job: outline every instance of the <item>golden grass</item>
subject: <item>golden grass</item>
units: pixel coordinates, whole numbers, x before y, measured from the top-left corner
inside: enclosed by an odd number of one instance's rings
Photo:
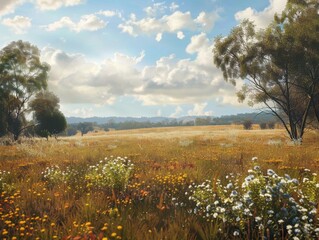
[[[300,170],[304,168],[310,169],[314,172],[319,173],[319,134],[314,131],[308,131],[302,146],[291,145],[284,129],[266,130],[259,130],[255,125],[253,130],[243,130],[241,126],[224,126],[175,127],[115,131],[92,133],[84,136],[66,137],[48,140],[36,139],[32,140],[24,139],[21,144],[10,146],[0,146],[0,170],[11,171],[15,176],[16,197],[3,195],[0,200],[12,201],[18,205],[15,218],[21,221],[26,221],[38,230],[32,234],[43,237],[40,239],[52,239],[52,236],[74,236],[84,233],[100,233],[99,229],[109,230],[102,236],[107,236],[112,239],[121,235],[135,239],[160,239],[172,234],[170,239],[197,239],[196,236],[190,236],[187,231],[180,230],[180,222],[174,222],[170,215],[163,220],[158,214],[164,214],[162,211],[172,214],[169,209],[165,209],[165,198],[175,191],[182,190],[179,181],[184,185],[189,181],[202,181],[206,179],[214,179],[225,175],[230,172],[245,173],[251,166],[251,158],[257,155],[259,163],[263,169],[271,168],[279,172],[288,172],[293,176],[298,176]],[[130,186],[132,190],[129,197],[117,200],[112,208],[113,196],[99,191],[90,191],[85,193],[80,189],[73,189],[68,186],[57,186],[49,189],[41,178],[41,173],[47,166],[58,165],[63,168],[70,166],[81,168],[94,164],[105,157],[110,156],[126,156],[132,160],[136,167],[133,181]],[[7,230],[1,221],[9,221],[0,208],[0,231]],[[145,205],[134,205],[133,195],[145,200]],[[174,211],[174,218],[186,221],[182,212]],[[186,225],[191,228],[199,228],[192,220],[188,219]],[[113,211],[121,210],[121,205],[125,211],[117,218]],[[154,195],[148,194],[153,191]]]

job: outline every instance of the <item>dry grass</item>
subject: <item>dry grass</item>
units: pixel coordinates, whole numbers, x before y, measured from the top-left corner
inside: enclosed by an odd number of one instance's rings
[[[0,146],[0,169],[10,171],[14,174],[15,187],[17,196],[13,202],[20,207],[15,221],[20,221],[30,216],[43,218],[46,214],[50,224],[39,223],[35,220],[33,227],[39,229],[33,236],[42,236],[42,239],[51,239],[54,234],[60,238],[67,235],[74,236],[91,232],[90,227],[95,227],[95,233],[99,233],[104,224],[108,224],[108,229],[121,235],[126,239],[159,239],[167,237],[171,239],[204,239],[196,235],[198,220],[190,218],[185,218],[184,213],[176,210],[159,211],[157,207],[161,202],[161,198],[168,197],[173,188],[182,190],[182,186],[176,183],[178,176],[187,176],[183,183],[221,177],[230,172],[245,173],[251,166],[250,158],[258,156],[260,164],[264,169],[271,168],[280,173],[287,172],[293,176],[298,176],[300,169],[307,168],[319,173],[319,133],[312,131],[307,132],[303,145],[297,147],[290,144],[284,129],[266,130],[258,130],[256,126],[251,130],[243,130],[241,126],[231,126],[177,127],[116,131],[93,133],[83,136],[69,137],[46,140],[39,139],[31,140],[24,139],[21,144],[12,146]],[[130,194],[123,199],[124,203],[116,203],[117,209],[125,211],[120,213],[121,217],[114,217],[110,212],[114,206],[114,199],[108,193],[82,189],[73,189],[67,186],[57,186],[49,190],[41,178],[41,173],[47,166],[58,165],[65,169],[67,166],[80,169],[96,163],[105,157],[110,156],[126,156],[132,160],[136,167]],[[136,197],[143,193],[146,197],[142,205],[134,202]],[[7,220],[1,211],[0,218],[0,231],[5,229],[2,221]],[[191,231],[180,228],[180,221],[184,221]],[[124,230],[116,230],[117,225],[123,226]],[[46,234],[40,234],[42,228],[46,229]],[[168,183],[161,178],[167,175]],[[180,220],[175,223],[173,217]],[[93,225],[85,226],[89,221]],[[110,230],[109,235],[104,234],[112,239]],[[45,199],[51,199],[50,204]],[[158,214],[164,214],[161,219]],[[3,194],[1,201],[6,198]],[[218,227],[210,225],[209,228]],[[12,230],[13,234],[19,234]],[[51,226],[51,222],[56,225]]]

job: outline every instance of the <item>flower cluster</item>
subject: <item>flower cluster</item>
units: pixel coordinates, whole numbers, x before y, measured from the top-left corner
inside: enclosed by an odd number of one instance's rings
[[[0,192],[5,191],[9,191],[13,189],[13,184],[11,182],[11,173],[8,171],[1,171],[0,169]]]
[[[89,187],[94,187],[102,189],[109,188],[116,190],[124,190],[127,186],[131,177],[132,177],[134,166],[131,162],[127,157],[121,158],[123,157],[110,157],[110,159],[106,158],[98,163],[89,167],[88,171],[85,176],[87,182]]]
[[[265,174],[261,171],[260,167],[254,164],[254,168],[248,171],[248,176],[240,183],[240,176],[232,174],[227,175],[225,181],[218,180],[214,183],[207,181],[198,185],[193,184],[189,186],[190,192],[189,200],[193,202],[195,207],[190,211],[194,214],[198,214],[209,220],[218,219],[221,221],[233,231],[234,236],[258,238],[266,237],[267,239],[274,238],[281,239],[285,238],[302,239],[312,239],[319,236],[318,219],[316,219],[317,213],[316,207],[319,199],[319,185],[316,180],[316,174],[311,174],[309,170],[305,170],[301,180],[294,179],[288,175],[280,176],[269,168]],[[253,158],[254,163],[257,158]]]

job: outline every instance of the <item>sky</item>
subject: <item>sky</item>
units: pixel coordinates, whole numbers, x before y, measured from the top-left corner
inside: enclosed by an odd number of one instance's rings
[[[212,50],[216,36],[220,35],[225,36],[244,19],[253,20],[257,28],[264,28],[271,22],[275,13],[279,13],[285,8],[286,0],[177,0],[173,1],[133,0],[0,0],[0,48],[4,47],[13,41],[21,40],[30,42],[41,50],[41,60],[51,66],[48,82],[49,90],[55,93],[60,99],[61,110],[66,116],[85,117],[107,117],[111,116],[132,117],[145,117],[218,116],[257,111],[249,107],[246,103],[239,103],[235,93],[241,88],[242,80],[235,86],[224,81],[221,71],[214,66]]]

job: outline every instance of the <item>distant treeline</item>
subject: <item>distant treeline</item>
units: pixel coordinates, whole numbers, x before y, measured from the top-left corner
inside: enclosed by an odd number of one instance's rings
[[[253,124],[259,124],[260,126],[271,123],[275,123],[277,120],[273,115],[267,114],[248,113],[246,114],[241,114],[225,116],[217,117],[208,117],[210,116],[196,117],[182,118],[178,119],[172,118],[163,118],[162,121],[152,121],[152,118],[142,121],[139,119],[133,120],[135,119],[130,118],[127,120],[117,121],[111,118],[106,121],[108,122],[102,123],[100,118],[99,123],[86,121],[83,118],[83,122],[75,123],[69,123],[67,129],[62,135],[72,136],[79,132],[83,135],[91,131],[97,131],[102,130],[106,131],[113,130],[123,130],[145,128],[167,127],[184,126],[194,126],[217,125],[244,124],[242,123],[249,121]]]

